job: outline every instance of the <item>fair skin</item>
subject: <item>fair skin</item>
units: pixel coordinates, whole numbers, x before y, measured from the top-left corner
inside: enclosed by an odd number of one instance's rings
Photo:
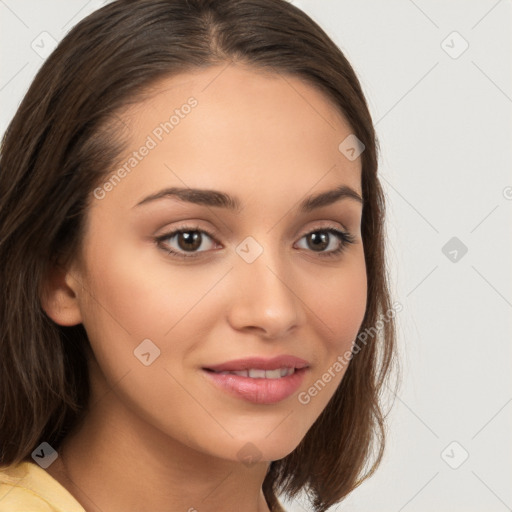
[[[89,363],[91,380],[91,404],[82,424],[64,440],[56,461],[46,470],[73,494],[88,512],[185,511],[267,512],[268,508],[261,489],[270,461],[285,457],[298,445],[333,395],[345,372],[341,371],[307,404],[299,403],[298,394],[310,388],[354,342],[365,313],[367,287],[365,262],[360,230],[362,204],[349,196],[303,214],[296,207],[306,197],[345,185],[361,195],[361,157],[350,162],[337,147],[353,130],[322,93],[295,77],[266,74],[239,64],[198,70],[160,81],[154,95],[121,113],[130,145],[120,164],[143,145],[156,128],[193,95],[199,103],[159,142],[142,160],[101,199],[93,198],[88,213],[81,265],[77,259],[64,270],[56,270],[48,280],[48,294],[42,305],[49,316],[60,325],[84,324],[95,356]],[[299,390],[276,404],[256,404],[217,389],[204,375],[204,366],[250,356],[272,357],[288,353],[310,362]],[[147,196],[168,187],[214,189],[239,198],[241,211],[166,198],[134,206]],[[198,256],[187,260],[171,255],[153,239],[185,225],[215,234],[213,239],[203,233],[200,248],[187,251]],[[326,245],[316,248],[307,235],[331,226],[350,233],[355,240],[332,258],[325,255],[345,243],[333,234],[325,234]],[[133,353],[143,339],[150,339],[160,349],[160,356],[146,367]],[[238,245],[250,235],[264,251],[250,264],[235,251]],[[237,452],[249,442],[259,450],[254,464],[244,464]],[[167,239],[164,246],[186,254],[188,242],[177,236]]]

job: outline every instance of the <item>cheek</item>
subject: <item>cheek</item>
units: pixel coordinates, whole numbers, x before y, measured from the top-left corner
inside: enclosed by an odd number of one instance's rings
[[[98,362],[112,382],[119,379],[128,371],[132,372],[132,379],[138,371],[166,367],[174,374],[182,373],[181,364],[201,341],[206,339],[214,321],[220,315],[211,299],[216,295],[216,286],[229,269],[227,265],[211,266],[170,264],[165,259],[165,254],[150,243],[129,243],[119,240],[110,244],[111,250],[104,251],[106,237],[97,229],[97,243],[89,245],[87,259],[89,263],[85,287],[89,292],[84,294],[82,306],[83,323]],[[147,347],[152,355],[157,355],[150,367],[143,366],[136,353],[147,353]],[[163,377],[168,380],[170,376],[164,372]]]
[[[194,309],[200,309],[200,302],[223,273],[220,268],[214,271],[199,267],[173,265],[165,261],[165,254],[149,242],[137,244],[119,242],[108,252],[92,248],[87,256],[89,263],[87,282],[92,292],[85,306],[86,314],[90,312],[89,324],[93,325],[98,321],[103,323],[103,329],[108,325],[129,335],[135,340],[154,337],[162,339],[183,320],[188,321],[189,315],[194,314]]]
[[[317,339],[318,347],[316,354],[318,358],[313,372],[297,397],[299,402],[308,412],[309,418],[316,418],[326,406],[338,387],[350,363],[352,346],[356,338],[365,315],[367,302],[367,278],[364,257],[361,246],[361,252],[352,253],[344,262],[338,273],[333,273],[323,286],[310,287],[310,297],[311,303],[316,305],[313,309],[314,315],[310,316],[310,322],[314,322],[320,335]]]
[[[143,248],[119,242],[106,256],[99,243],[89,250],[87,257],[90,263],[84,286],[91,292],[85,294],[82,306],[83,320],[99,369],[111,388],[116,387],[116,393],[141,419],[178,438],[199,436],[188,420],[188,415],[197,416],[197,425],[204,421],[204,411],[191,397],[182,365],[205,329],[206,310],[212,304],[202,299],[226,271],[222,269],[207,273],[196,269],[166,265],[164,259],[155,260],[155,248],[148,245]],[[149,354],[145,365],[144,358],[145,353]]]
[[[356,337],[366,312],[367,298],[367,277],[364,256],[361,246],[361,250],[351,254],[340,268],[339,272],[329,274],[328,278],[323,286],[310,286],[308,294],[312,304],[316,305],[314,311],[324,329],[324,338],[328,354],[331,359],[350,348],[352,343]]]

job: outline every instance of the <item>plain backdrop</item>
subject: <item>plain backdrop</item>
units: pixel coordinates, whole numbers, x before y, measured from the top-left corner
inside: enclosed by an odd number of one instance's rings
[[[295,4],[321,25],[346,55],[360,78],[374,120],[380,144],[380,173],[388,204],[388,253],[394,299],[404,305],[397,317],[403,380],[389,417],[389,442],[384,460],[379,470],[333,510],[352,512],[451,511],[488,512],[512,510],[512,451],[511,320],[512,304],[511,267],[512,157],[511,0],[437,1],[428,0],[294,0]],[[74,24],[106,2],[81,0],[52,1],[0,0],[0,98],[1,102],[0,131],[4,131],[35,74],[54,43],[60,40]],[[290,512],[311,511],[304,498],[284,504]]]

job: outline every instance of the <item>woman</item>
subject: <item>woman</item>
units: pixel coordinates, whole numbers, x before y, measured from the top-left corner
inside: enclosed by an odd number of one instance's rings
[[[384,446],[384,421],[377,397],[394,360],[394,319],[378,320],[391,309],[384,256],[384,199],[377,176],[377,144],[371,118],[357,76],[339,49],[307,15],[284,0],[117,0],[85,18],[65,37],[41,68],[4,136],[0,170],[0,255],[2,263],[1,344],[0,510],[127,511],[280,511],[279,495],[292,497],[305,490],[317,512],[339,502],[379,466]]]

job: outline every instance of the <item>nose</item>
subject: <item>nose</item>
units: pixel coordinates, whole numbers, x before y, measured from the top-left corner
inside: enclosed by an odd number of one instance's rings
[[[303,303],[296,290],[297,280],[293,277],[291,268],[282,256],[272,254],[266,248],[261,255],[251,263],[237,257],[235,261],[235,267],[232,273],[236,289],[232,296],[232,300],[229,306],[228,321],[234,329],[246,331],[257,331],[260,336],[270,339],[285,337],[302,322],[303,314]]]

